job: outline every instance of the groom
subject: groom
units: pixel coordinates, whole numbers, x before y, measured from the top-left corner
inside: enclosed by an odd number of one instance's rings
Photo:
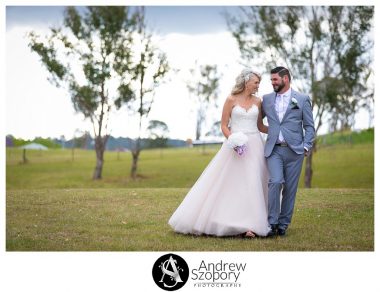
[[[299,178],[301,171],[304,157],[310,153],[313,143],[315,133],[313,117],[310,98],[306,95],[293,90],[290,86],[291,77],[288,69],[284,67],[277,67],[271,70],[271,83],[275,92],[263,96],[262,109],[263,117],[267,116],[268,126],[268,134],[264,152],[267,162],[269,172],[268,195],[268,221],[271,227],[268,237],[273,235],[285,236],[292,217]]]

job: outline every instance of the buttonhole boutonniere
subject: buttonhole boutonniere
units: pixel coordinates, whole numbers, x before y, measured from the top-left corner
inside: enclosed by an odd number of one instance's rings
[[[291,97],[291,101],[292,109],[299,109],[298,105],[298,101],[293,97],[292,99]]]

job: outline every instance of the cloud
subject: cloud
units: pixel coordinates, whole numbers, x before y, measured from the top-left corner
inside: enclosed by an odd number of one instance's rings
[[[19,26],[8,30],[6,34],[7,76],[6,80],[7,88],[6,106],[7,110],[6,121],[6,132],[18,137],[31,138],[36,136],[51,137],[57,137],[61,135],[71,138],[76,128],[92,131],[90,123],[84,122],[81,114],[75,114],[68,93],[55,87],[47,81],[47,71],[41,64],[36,54],[32,53],[28,47],[28,41],[25,37],[26,33],[34,28],[27,26]],[[157,89],[155,101],[149,118],[161,120],[168,124],[171,137],[186,139],[193,136],[195,119],[194,103],[190,100],[186,87],[186,81],[190,78],[189,69],[194,67],[196,59],[199,64],[217,64],[224,75],[221,89],[220,104],[224,100],[233,84],[234,77],[240,69],[237,60],[239,53],[233,39],[226,31],[222,33],[197,35],[181,34],[173,33],[160,38],[159,43],[160,48],[167,53],[171,66],[179,70],[177,73],[172,73],[170,81]],[[136,137],[138,128],[136,116],[130,116],[124,109],[110,116],[110,124],[111,134],[117,136],[125,136]],[[210,119],[210,124],[221,115],[217,111]],[[42,35],[48,33],[47,29],[38,30]]]

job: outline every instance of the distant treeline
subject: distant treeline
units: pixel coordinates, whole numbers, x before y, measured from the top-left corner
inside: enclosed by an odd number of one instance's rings
[[[32,140],[28,140],[20,139],[16,138],[11,135],[6,135],[6,147],[19,147],[31,143],[37,143],[45,146],[52,149],[65,148],[71,148],[94,149],[94,139],[89,136],[83,136],[78,138],[67,140],[60,139],[56,138],[45,138],[37,137]],[[183,147],[187,145],[185,140],[173,139],[158,138],[156,139],[141,139],[140,142],[143,148],[154,148],[177,147]],[[121,151],[129,149],[132,149],[135,142],[135,140],[128,138],[119,137],[117,138],[110,136],[108,139],[106,146],[106,150],[113,151]]]
[[[6,138],[6,147],[19,147],[31,143],[38,143],[52,149],[65,148],[71,148],[94,149],[94,139],[89,136],[83,136],[78,138],[67,140],[52,138],[45,138],[37,137],[31,140],[18,139],[9,134]],[[324,146],[329,146],[337,144],[353,144],[374,143],[374,127],[357,132],[353,131],[338,131],[336,132],[318,136],[317,140],[317,144],[319,147]],[[158,139],[141,139],[141,144],[143,148],[183,147],[188,145],[185,140],[174,139],[156,138]],[[106,150],[111,151],[122,151],[128,149],[132,149],[135,142],[133,139],[120,137],[116,138],[110,135],[106,145]]]

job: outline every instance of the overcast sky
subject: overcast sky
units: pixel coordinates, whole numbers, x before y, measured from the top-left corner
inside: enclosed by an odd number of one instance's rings
[[[238,64],[239,52],[235,41],[227,30],[223,13],[227,10],[236,12],[237,7],[182,7],[168,6],[153,7],[147,6],[146,11],[147,23],[160,37],[159,47],[167,53],[170,65],[174,68],[182,70],[180,74],[173,75],[169,83],[158,88],[154,105],[148,118],[144,124],[145,128],[149,119],[157,119],[168,123],[171,137],[183,139],[193,138],[195,131],[196,112],[194,103],[189,99],[185,84],[188,69],[194,66],[196,60],[201,64],[217,64],[224,77],[220,92],[219,104],[221,105],[233,84],[234,79],[243,66]],[[30,51],[25,36],[26,32],[33,30],[45,34],[50,26],[61,24],[64,7],[59,6],[45,7],[28,6],[22,7],[16,7],[8,6],[6,12],[7,96],[6,102],[7,112],[6,132],[15,136],[29,139],[37,136],[48,137],[58,137],[64,134],[66,138],[71,138],[76,129],[91,131],[91,126],[89,122],[83,121],[83,117],[79,114],[75,114],[69,97],[64,90],[56,88],[47,81],[47,72],[41,65],[37,55]],[[110,121],[111,134],[115,136],[127,136],[134,137],[137,133],[137,120],[126,112],[121,110],[113,114]],[[220,108],[209,112],[208,127],[220,117]]]
[[[216,33],[226,30],[226,23],[222,15],[225,11],[233,12],[238,11],[238,7],[234,6],[189,6],[185,7],[181,6],[146,6],[146,16],[149,26],[154,29],[163,34],[174,33],[199,34],[206,33]],[[62,19],[62,17],[65,6],[7,6],[6,22],[7,30],[20,25],[46,26],[47,23],[59,23]],[[78,9],[83,9],[84,7],[77,6]]]
[[[148,121],[155,118],[168,124],[171,138],[187,139],[195,137],[196,107],[186,89],[186,82],[190,77],[187,72],[194,66],[196,60],[200,64],[216,64],[223,75],[219,93],[218,108],[209,111],[205,131],[209,130],[213,122],[220,120],[222,106],[234,83],[235,78],[243,67],[239,62],[240,53],[236,42],[227,29],[224,12],[237,13],[238,8],[234,6],[146,6],[146,17],[148,24],[159,36],[159,47],[168,54],[169,63],[173,68],[180,69],[180,73],[171,75],[170,82],[159,87],[151,113],[144,123],[142,128],[146,128]],[[69,95],[65,90],[56,88],[47,81],[48,74],[45,68],[41,66],[38,56],[30,51],[25,34],[32,30],[44,35],[52,25],[61,25],[63,18],[64,6],[7,6],[6,11],[6,132],[20,138],[31,139],[37,136],[48,137],[59,137],[63,135],[69,140],[77,130],[92,132],[92,126],[81,114],[75,113]],[[109,126],[112,136],[136,137],[138,129],[136,116],[132,116],[124,110],[112,113]],[[272,91],[268,74],[261,68],[253,68],[264,73],[259,92],[259,96]],[[361,113],[362,117],[355,127],[366,128],[368,124],[367,113]]]

